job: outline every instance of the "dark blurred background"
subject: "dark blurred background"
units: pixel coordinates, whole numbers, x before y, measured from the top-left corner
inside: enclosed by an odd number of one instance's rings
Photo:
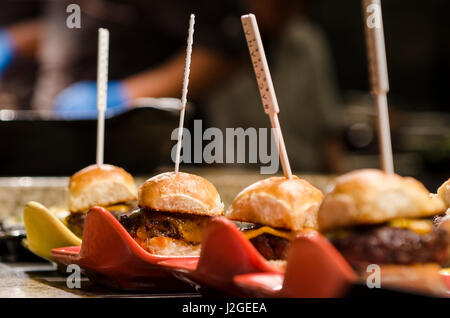
[[[384,27],[390,87],[389,100],[394,151],[396,155],[396,168],[399,172],[416,176],[432,188],[450,176],[450,102],[449,98],[450,50],[450,21],[447,15],[450,9],[450,2],[438,0],[423,1],[415,0],[406,2],[393,0],[394,1],[382,1]],[[375,151],[374,139],[368,144],[367,131],[362,118],[363,114],[372,113],[373,108],[364,106],[368,97],[364,94],[369,88],[363,27],[359,0],[338,1],[322,0],[308,2],[310,15],[321,27],[330,46],[339,91],[345,102],[348,117],[353,119],[346,132],[347,144],[358,165],[371,159],[367,152]]]
[[[81,28],[79,32],[59,27],[65,39],[80,37],[84,52],[92,51],[91,57],[86,53],[81,57],[67,53],[43,56],[42,49],[35,59],[24,54],[12,60],[0,78],[0,109],[27,110],[33,113],[0,111],[0,139],[4,145],[0,159],[0,175],[69,175],[95,160],[95,120],[87,118],[61,118],[58,106],[53,105],[53,99],[63,99],[59,93],[69,87],[74,96],[84,95],[70,86],[80,81],[95,80],[96,27],[107,26],[111,31],[110,78],[128,87],[130,99],[145,97],[176,97],[180,95],[188,15],[195,11],[197,19],[192,70],[190,98],[192,105],[186,125],[191,129],[193,119],[203,119],[203,127],[268,127],[269,123],[261,108],[256,84],[239,20],[241,14],[254,12],[260,26],[280,106],[280,118],[291,162],[296,171],[323,173],[341,173],[353,169],[379,166],[374,107],[369,91],[365,47],[360,0],[298,0],[192,1],[188,3],[181,1],[122,1],[92,0],[89,9],[84,1],[78,1],[82,11]],[[396,172],[417,177],[433,190],[450,176],[450,102],[449,98],[450,52],[450,2],[443,0],[418,1],[384,0],[382,4],[390,86],[389,101]],[[127,107],[107,121],[105,161],[121,165],[132,173],[148,174],[161,165],[170,164],[170,130],[178,125],[176,113],[146,108],[128,111],[132,104],[128,100]],[[65,5],[54,6],[54,1],[0,0],[0,27],[4,31],[16,23],[36,19],[50,21],[55,12],[66,18]],[[72,77],[54,81],[62,87],[53,89],[54,95],[36,91],[41,88],[45,62],[55,61],[59,57],[74,62],[67,68]],[[52,48],[60,53],[66,43],[68,47],[80,48],[64,40]],[[129,21],[120,19],[133,9],[140,13]],[[40,37],[49,38],[50,30],[44,28]],[[98,3],[100,15],[95,15],[92,3]],[[75,36],[73,32],[89,33],[90,37]],[[155,130],[158,122],[165,127]],[[260,165],[247,165],[254,169]]]
[[[447,92],[450,82],[448,74],[450,70],[450,44],[448,40],[450,33],[450,25],[447,13],[450,8],[450,2],[441,0],[420,1],[416,0],[408,1],[407,5],[400,0],[382,1],[387,57],[389,70],[390,92],[390,100],[394,107],[412,111],[450,111],[450,98]],[[360,1],[356,0],[338,1],[322,0],[320,1],[309,1],[309,12],[311,16],[322,28],[325,33],[331,49],[337,76],[337,82],[341,92],[345,93],[357,90],[367,91],[369,88],[367,78],[366,56]]]

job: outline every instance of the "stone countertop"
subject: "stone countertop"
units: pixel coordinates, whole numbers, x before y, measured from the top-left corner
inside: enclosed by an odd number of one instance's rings
[[[106,297],[133,297],[156,298],[179,297],[201,297],[196,293],[165,293],[123,292],[110,290],[94,284],[90,282],[88,278],[82,276],[80,289],[71,289],[67,287],[65,276],[56,271],[56,266],[50,263],[0,263],[0,298],[57,298]]]

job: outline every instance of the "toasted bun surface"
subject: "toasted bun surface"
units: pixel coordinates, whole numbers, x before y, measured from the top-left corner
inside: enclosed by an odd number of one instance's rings
[[[111,205],[116,203],[137,200],[137,189],[133,177],[123,169],[112,165],[102,164],[104,165],[91,165],[79,171],[72,176],[69,181],[68,194],[68,207],[71,212],[86,212],[94,205],[104,206]]]
[[[147,180],[139,189],[139,203],[140,207],[165,212],[176,212],[203,215],[218,216],[223,215],[224,206],[222,202],[219,194],[213,184],[204,178],[196,175],[180,172],[177,174],[174,172],[166,172],[153,177]]]
[[[318,214],[319,227],[321,232],[354,225],[371,224],[380,224],[395,218],[417,218],[433,216],[441,213],[445,210],[445,206],[441,199],[436,196],[432,196],[422,183],[411,177],[402,177],[396,174],[388,174],[376,169],[365,169],[351,172],[337,178],[331,191],[327,193]]]
[[[437,193],[438,193],[439,197],[443,200],[447,207],[448,208],[450,208],[450,178],[440,186]]]
[[[269,226],[288,229],[294,231],[299,231],[305,228],[317,228],[317,212],[323,199],[323,194],[308,182],[293,175],[293,179],[288,179],[284,177],[273,177],[259,181],[242,190],[234,200],[231,206],[225,215],[231,219],[240,221],[256,223]]]

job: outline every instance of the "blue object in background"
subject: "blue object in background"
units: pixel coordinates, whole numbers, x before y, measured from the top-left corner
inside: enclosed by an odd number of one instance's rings
[[[4,70],[6,69],[13,59],[15,54],[14,45],[13,40],[10,34],[6,31],[0,30],[0,77]]]
[[[93,81],[84,81],[73,84],[62,91],[54,100],[53,108],[59,117],[66,119],[93,119],[97,117],[97,83]],[[114,115],[122,112],[127,109],[127,103],[129,100],[129,95],[123,82],[119,81],[112,81],[108,83],[107,98],[107,115]]]

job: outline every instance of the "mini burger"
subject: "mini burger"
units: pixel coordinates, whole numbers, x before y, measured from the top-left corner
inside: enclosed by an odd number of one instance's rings
[[[117,217],[121,214],[129,211],[136,206],[137,194],[137,189],[133,177],[123,169],[112,165],[102,164],[104,165],[91,165],[77,172],[70,178],[68,188],[68,207],[70,214],[65,221],[70,230],[80,237],[82,237],[84,220],[90,208],[94,206],[101,206],[105,208]]]
[[[283,177],[273,177],[259,181],[247,187],[239,193],[225,215],[232,220],[246,223],[241,224],[244,234],[261,254],[268,260],[279,261],[286,261],[288,248],[298,233],[308,229],[317,229],[317,213],[323,198],[323,193],[308,182],[295,176],[290,179]]]
[[[416,266],[429,263],[446,264],[448,257],[448,249],[450,245],[449,232],[443,227],[434,226],[432,218],[445,212],[445,204],[438,196],[430,194],[423,184],[413,178],[400,176],[396,174],[387,174],[379,170],[369,169],[355,171],[341,176],[336,179],[334,185],[326,195],[318,214],[319,227],[355,269],[365,271],[367,264]]]
[[[215,187],[208,180],[196,175],[180,172],[166,172],[149,179],[140,187],[138,198],[139,208],[129,214],[121,217],[120,221],[130,234],[144,249],[153,254],[169,256],[195,256],[200,254],[200,244],[203,237],[204,230],[213,216],[223,216],[223,203]]]

